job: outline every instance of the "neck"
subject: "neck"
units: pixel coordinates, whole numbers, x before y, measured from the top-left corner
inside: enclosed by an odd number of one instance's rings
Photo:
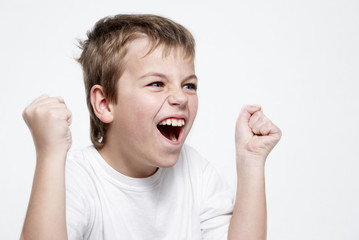
[[[136,178],[145,178],[153,175],[158,169],[157,167],[147,165],[142,161],[133,157],[133,153],[128,153],[116,145],[112,147],[110,143],[106,143],[102,148],[98,150],[98,151],[105,161],[114,169],[120,173],[129,177]]]

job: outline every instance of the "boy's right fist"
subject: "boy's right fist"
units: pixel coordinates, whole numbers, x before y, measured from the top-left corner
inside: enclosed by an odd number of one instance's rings
[[[31,103],[23,112],[23,117],[31,132],[34,142],[37,154],[53,155],[54,154],[66,154],[72,143],[72,138],[69,126],[71,125],[72,118],[72,114],[67,108],[63,99],[59,97],[49,97],[46,95],[42,95]]]

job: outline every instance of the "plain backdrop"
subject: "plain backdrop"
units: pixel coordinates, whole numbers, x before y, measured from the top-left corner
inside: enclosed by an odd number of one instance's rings
[[[266,181],[268,212],[268,240],[335,240],[359,240],[359,83],[359,2],[354,0],[248,1],[148,1],[142,0],[120,1],[97,1],[89,0],[67,1],[23,0],[7,1],[1,0],[0,5],[0,134],[0,239],[18,239],[20,234],[30,194],[35,164],[35,153],[31,135],[22,119],[22,110],[35,98],[44,93],[54,96],[62,96],[73,113],[73,150],[89,145],[89,123],[81,70],[74,58],[80,54],[75,39],[83,39],[86,33],[99,18],[120,13],[153,13],[168,17],[182,24],[192,32],[197,42],[196,73],[199,78],[199,93],[200,104],[197,118],[187,143],[195,147],[218,169],[235,191],[236,183],[234,148],[234,128],[236,119],[242,104],[260,103],[268,117],[283,130],[283,138],[266,161]]]

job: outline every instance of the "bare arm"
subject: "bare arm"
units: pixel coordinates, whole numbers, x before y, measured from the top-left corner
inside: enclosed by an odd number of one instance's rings
[[[38,161],[43,161],[44,163],[36,166],[32,190],[27,212],[23,229],[21,239],[67,239],[65,213],[65,189],[64,168],[63,164],[52,164],[51,161],[64,162],[64,154],[56,156],[46,156],[44,157],[38,156]]]
[[[65,201],[65,162],[67,152],[71,145],[71,133],[69,129],[71,122],[71,114],[64,102],[61,98],[50,98],[44,95],[37,99],[24,110],[23,116],[32,134],[35,145],[37,156],[36,166],[32,190],[21,238],[26,240],[31,239],[67,239]]]
[[[281,135],[281,131],[264,115],[259,106],[244,106],[238,118],[236,129],[236,150],[237,172],[238,179],[237,188],[236,201],[229,229],[228,239],[235,240],[262,240],[266,239],[267,231],[267,213],[266,206],[265,183],[264,171],[265,161],[270,152],[280,139]]]

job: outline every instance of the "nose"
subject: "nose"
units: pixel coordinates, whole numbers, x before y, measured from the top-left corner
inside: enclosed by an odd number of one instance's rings
[[[181,107],[187,105],[188,101],[188,96],[183,92],[182,88],[178,88],[180,89],[172,89],[172,90],[169,95],[168,100],[168,101],[170,105],[179,106]]]

